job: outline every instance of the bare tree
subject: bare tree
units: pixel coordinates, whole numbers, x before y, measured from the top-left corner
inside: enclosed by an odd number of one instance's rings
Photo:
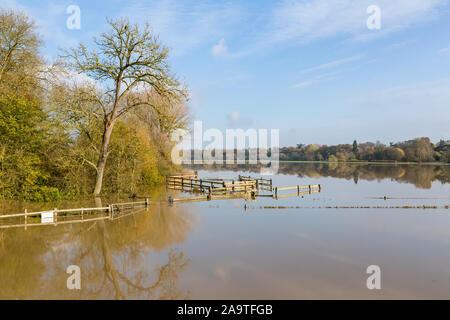
[[[0,85],[5,82],[5,75],[11,74],[10,81],[14,74],[14,85],[16,86],[25,80],[33,77],[34,72],[28,72],[40,64],[40,59],[38,51],[41,41],[38,35],[33,21],[22,13],[16,13],[11,10],[0,10]]]
[[[76,48],[67,49],[62,57],[66,67],[79,73],[84,74],[98,81],[103,90],[102,95],[96,101],[100,108],[103,120],[103,128],[102,139],[97,164],[97,177],[93,194],[97,195],[101,193],[104,171],[109,153],[108,148],[114,126],[117,120],[138,107],[146,107],[158,111],[159,105],[154,104],[148,95],[153,92],[163,99],[174,101],[182,101],[187,98],[187,93],[184,87],[171,71],[168,62],[168,49],[159,43],[159,39],[152,34],[148,25],[141,31],[138,25],[133,25],[127,19],[108,20],[111,30],[106,33],[101,34],[100,38],[94,38],[95,50],[89,50],[85,45],[81,44]]]

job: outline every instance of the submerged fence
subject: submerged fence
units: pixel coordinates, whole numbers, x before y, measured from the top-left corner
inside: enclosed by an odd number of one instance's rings
[[[316,184],[318,185],[300,185],[289,187],[276,187],[275,190],[275,197],[277,198],[284,197],[278,195],[279,191],[290,190],[295,190],[298,192],[289,195],[289,196],[296,195],[307,194],[316,193],[320,193],[322,188],[320,184]],[[303,190],[307,190],[308,191],[303,191]]]
[[[0,215],[0,223],[6,220],[13,219],[21,219],[20,223],[10,223],[4,225],[0,224],[0,229],[23,227],[26,229],[29,227],[47,225],[55,225],[75,223],[80,223],[92,221],[108,219],[113,220],[124,217],[124,211],[140,207],[143,209],[148,209],[150,199],[146,198],[145,201],[121,203],[111,204],[105,207],[84,208],[68,209],[55,209],[47,211],[29,212],[25,209],[24,213],[11,214],[5,215]]]
[[[196,175],[177,175],[175,176],[168,176],[166,180],[166,186],[170,189],[192,192],[205,193],[209,195],[217,195],[231,193],[246,192],[255,191],[258,187],[258,181],[255,179],[234,181],[236,180],[226,181],[223,179],[198,179]]]
[[[270,197],[277,200],[283,198],[321,192],[322,188],[320,184],[314,185],[298,185],[290,187],[279,187],[273,188],[273,183],[272,179],[239,175],[237,180],[216,178],[212,179],[199,179],[197,174],[181,174],[166,177],[166,185],[168,189],[180,190],[185,192],[200,193],[200,195],[190,197],[176,198],[169,196],[169,202],[199,201],[222,200],[233,198],[257,199],[255,197]],[[296,193],[279,195],[279,191],[290,190],[296,189]],[[260,194],[260,191],[269,191],[271,194]]]

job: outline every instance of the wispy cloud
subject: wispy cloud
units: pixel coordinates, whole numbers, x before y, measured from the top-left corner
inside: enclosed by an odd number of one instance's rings
[[[437,51],[439,52],[436,53],[441,54],[450,54],[450,47],[445,47],[447,48],[443,48]]]
[[[46,0],[40,2],[39,5],[34,4],[32,5],[26,5],[16,0],[2,0],[1,6],[2,8],[13,9],[17,11],[23,12],[31,17],[35,21],[38,31],[42,36],[46,42],[52,41],[57,44],[58,47],[74,46],[77,42],[74,36],[76,34],[72,31],[67,29],[66,24],[66,20],[68,16],[66,13],[67,3],[56,3]]]
[[[225,81],[236,82],[248,79],[251,76],[246,73],[237,73],[235,74],[231,75],[225,78]]]
[[[224,38],[221,38],[218,43],[214,45],[211,49],[211,53],[216,56],[223,56],[227,55],[228,51],[228,47],[227,46]]]
[[[374,4],[372,0],[316,0],[310,1],[293,0],[280,2],[282,3],[274,12],[271,24],[271,37],[278,41],[294,41],[307,42],[322,38],[341,35],[362,39],[375,34],[384,34],[405,28],[415,23],[431,18],[437,14],[439,5],[445,3],[445,0],[379,0],[375,2],[381,9],[382,28],[378,31],[367,30],[366,23],[368,17],[366,10],[368,6]]]
[[[338,70],[337,71],[321,74],[315,76],[309,79],[298,83],[293,85],[292,88],[299,88],[306,87],[312,85],[321,81],[330,80],[334,78],[334,76],[342,72],[343,71]]]
[[[354,96],[344,102],[349,113],[348,119],[355,123],[364,123],[366,127],[361,127],[361,133],[366,131],[367,137],[380,135],[381,140],[386,141],[400,135],[406,138],[421,136],[429,136],[432,140],[449,139],[449,127],[450,117],[448,110],[450,103],[450,78],[426,82],[414,83],[374,90],[365,93],[355,92]],[[383,123],[383,130],[379,130],[379,123]],[[354,129],[353,125],[346,127]],[[371,112],[368,118],[367,111]]]
[[[110,11],[117,16],[125,16],[137,22],[149,22],[154,30],[168,46],[172,48],[174,55],[183,55],[202,46],[210,50],[211,43],[216,43],[218,39],[228,39],[228,44],[216,44],[214,51],[229,58],[236,58],[264,51],[268,48],[282,45],[303,44],[322,39],[337,37],[341,39],[366,40],[391,33],[439,16],[439,7],[448,0],[380,0],[374,1],[381,8],[382,30],[367,30],[366,25],[367,15],[366,10],[368,6],[374,4],[373,0],[283,0],[273,5],[264,6],[258,14],[253,14],[254,8],[247,4],[230,1],[224,2],[209,0],[149,0],[147,1],[134,1]],[[23,5],[18,0],[2,0],[1,6],[18,8],[26,11],[30,11],[42,29],[42,33],[47,37],[64,44],[72,41],[71,34],[64,29],[66,7],[70,2],[57,2],[44,0],[37,5]],[[240,49],[229,50],[229,43]],[[237,47],[235,40],[244,39]],[[252,24],[247,21],[258,21]]]
[[[269,15],[265,25],[252,42],[245,48],[230,54],[231,57],[240,57],[256,53],[281,44],[306,44],[323,39],[338,37],[343,41],[365,41],[381,37],[433,19],[439,16],[439,8],[447,2],[447,0],[377,0],[376,3],[381,9],[382,26],[380,30],[369,30],[366,25],[367,20],[369,16],[366,11],[367,7],[374,4],[374,0],[314,0],[310,1],[298,0],[284,0],[279,2]]]
[[[409,39],[407,40],[393,43],[389,45],[384,48],[385,51],[389,52],[404,48],[413,44],[417,42],[419,40],[415,39]]]
[[[226,115],[227,123],[229,127],[247,127],[252,124],[252,120],[249,118],[241,115],[239,111],[234,111]]]
[[[348,102],[358,107],[373,108],[388,110],[392,113],[395,112],[409,114],[414,114],[414,110],[422,114],[426,109],[426,113],[435,117],[436,114],[443,114],[437,112],[443,112],[447,113],[450,101],[450,79],[441,79],[433,81],[416,83],[392,87],[357,95],[349,100]]]
[[[130,18],[134,21],[149,22],[154,31],[173,49],[173,54],[177,56],[185,54],[203,45],[210,43],[219,37],[224,35],[230,27],[238,23],[241,12],[240,5],[228,3],[222,3],[214,1],[199,1],[151,0],[144,3],[134,3],[119,14]]]
[[[349,72],[360,69],[362,67],[376,62],[376,59],[372,59],[364,61],[360,61],[363,56],[361,55],[336,60],[313,67],[301,71],[301,74],[306,74],[313,73],[317,71],[322,71],[326,69],[331,69],[339,66],[343,66],[349,64],[349,63],[358,61],[358,63],[350,66],[347,66],[338,70],[332,71],[325,73],[317,74],[309,79],[298,83],[292,86],[291,88],[300,88],[312,85],[322,81],[335,79],[337,75],[345,72]]]
[[[309,73],[325,69],[333,68],[339,66],[355,61],[359,60],[363,57],[361,56],[354,56],[350,57],[336,60],[329,62],[316,66],[303,70],[302,73]]]

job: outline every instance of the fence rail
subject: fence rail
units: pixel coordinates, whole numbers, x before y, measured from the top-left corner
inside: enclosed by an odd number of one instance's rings
[[[318,185],[301,185],[286,187],[276,187],[275,190],[275,197],[281,198],[280,197],[282,196],[278,196],[278,192],[280,191],[291,190],[297,190],[297,195],[312,193],[321,192],[321,188],[322,189],[320,184],[316,184]],[[309,190],[307,192],[303,192],[302,190],[306,190],[305,189]]]
[[[170,189],[192,192],[206,193],[211,195],[213,194],[227,192],[244,192],[253,190],[257,189],[258,182],[256,180],[236,181],[234,180],[230,181],[226,181],[222,179],[199,179],[196,177],[188,177],[176,175],[174,176],[168,176],[166,179],[166,186]]]
[[[239,180],[242,181],[246,181],[253,180],[257,182],[258,186],[265,186],[272,187],[272,179],[259,178],[255,178],[255,177],[239,175]]]
[[[171,189],[197,193],[206,194],[198,197],[191,197],[190,200],[195,201],[199,199],[204,200],[211,200],[213,195],[222,195],[238,193],[250,193],[254,197],[260,196],[258,191],[270,191],[272,194],[268,196],[277,199],[291,196],[321,192],[321,184],[311,185],[300,185],[288,187],[279,187],[273,188],[273,183],[272,179],[239,175],[238,180],[220,179],[200,179],[196,176],[188,175],[173,175],[166,178],[166,184],[167,188]],[[284,195],[279,195],[279,191],[294,190],[298,191],[294,194]],[[170,196],[169,201],[174,203],[174,201]],[[184,199],[180,201],[188,201]]]
[[[0,215],[0,222],[9,219],[23,218],[24,223],[15,223],[4,225],[0,225],[0,229],[20,227],[29,227],[47,225],[54,225],[86,222],[107,219],[115,220],[118,217],[116,215],[121,213],[125,209],[139,207],[148,209],[150,203],[147,197],[145,201],[121,203],[110,204],[109,206],[105,207],[86,208],[64,209],[58,209],[56,208],[52,210],[35,212],[28,212],[25,208],[25,212],[14,214]],[[69,219],[76,217],[82,217],[78,220],[65,220],[61,221],[60,219]],[[38,223],[30,218],[40,218],[40,223]],[[91,217],[94,213],[102,216]],[[123,208],[126,206],[130,206],[127,208]]]

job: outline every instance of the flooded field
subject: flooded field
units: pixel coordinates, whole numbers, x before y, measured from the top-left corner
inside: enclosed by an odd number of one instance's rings
[[[282,164],[277,175],[272,176],[274,187],[321,184],[322,192],[278,199],[270,198],[218,200],[168,204],[168,195],[177,198],[187,195],[180,192],[163,188],[149,192],[152,200],[148,210],[139,210],[118,220],[103,220],[54,226],[0,229],[0,299],[184,299],[333,299],[450,298],[450,170],[448,166],[301,164]],[[99,205],[93,199],[78,202],[42,203],[0,202],[0,215],[57,208],[86,207]],[[197,168],[201,178],[236,178],[240,174],[259,176],[258,168],[236,167]],[[369,290],[366,285],[367,269],[372,264],[381,268],[381,290]],[[81,269],[81,290],[68,290],[66,268],[75,264]],[[103,205],[123,199],[129,201],[126,196],[102,199]]]

